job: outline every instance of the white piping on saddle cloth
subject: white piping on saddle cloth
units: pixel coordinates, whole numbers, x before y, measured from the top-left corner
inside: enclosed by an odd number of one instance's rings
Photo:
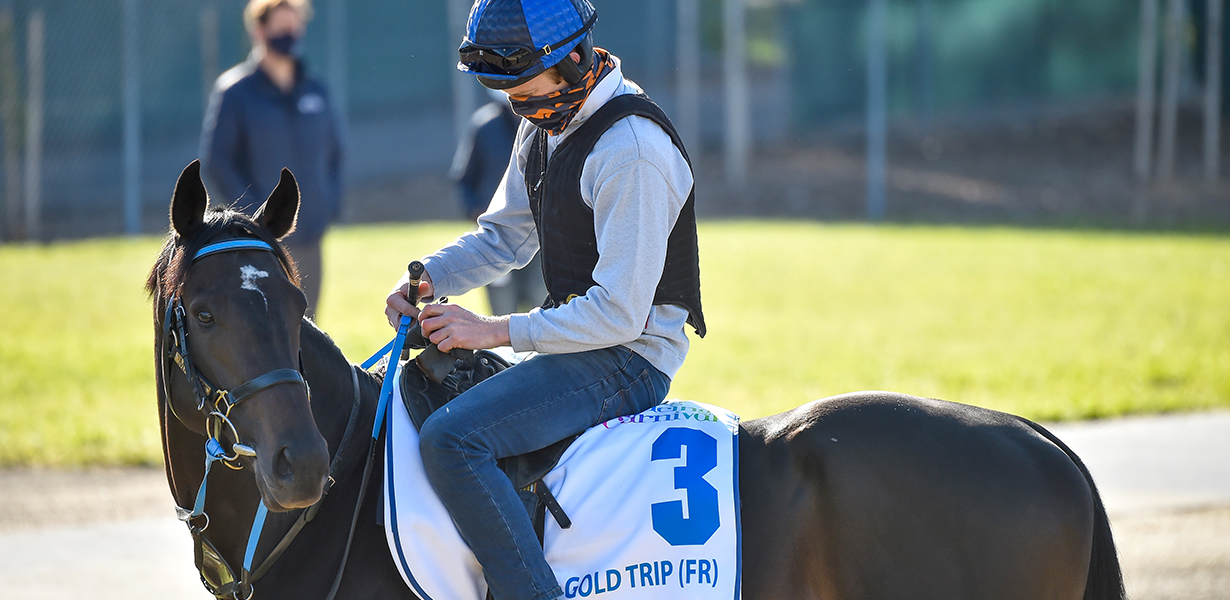
[[[740,599],[740,539],[737,482],[738,415],[700,402],[669,401],[639,415],[616,419],[589,429],[568,448],[556,468],[543,479],[574,522],[571,528],[563,531],[551,516],[546,518],[545,553],[568,599],[602,595],[604,599],[666,600],[728,598]],[[385,528],[392,556],[405,581],[423,600],[484,600],[487,589],[480,567],[425,478],[418,449],[418,436],[401,400],[399,386],[394,387],[386,433]]]
[[[393,385],[393,394],[387,409],[388,421],[386,429],[384,491],[384,520],[387,541],[395,563],[403,579],[422,600],[485,600],[487,588],[479,563],[456,529],[447,510],[440,501],[427,480],[419,451],[418,434],[403,403],[399,385]],[[401,365],[392,376],[400,377]]]

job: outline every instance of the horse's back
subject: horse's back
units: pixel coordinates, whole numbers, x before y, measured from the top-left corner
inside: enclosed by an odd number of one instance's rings
[[[788,412],[747,422],[740,446],[740,461],[746,598],[894,598],[1081,598],[1088,569],[1095,509],[1094,493],[1082,472],[1065,451],[1043,437],[1029,422],[1011,415],[964,405],[883,392],[868,392],[823,399]]]

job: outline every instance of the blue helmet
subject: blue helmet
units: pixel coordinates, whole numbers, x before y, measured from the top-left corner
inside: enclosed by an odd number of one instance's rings
[[[476,0],[470,12],[465,36],[459,49],[458,70],[476,75],[484,86],[495,89],[506,89],[520,85],[552,67],[559,64],[561,74],[569,83],[576,84],[592,64],[592,39],[590,33],[596,21],[596,10],[588,0]],[[581,65],[564,60],[574,49],[580,51]]]

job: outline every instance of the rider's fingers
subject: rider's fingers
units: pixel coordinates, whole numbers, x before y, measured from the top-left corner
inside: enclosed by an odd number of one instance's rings
[[[433,343],[437,345],[438,349],[444,352],[447,352],[452,349],[452,345],[450,341],[450,337],[442,328],[434,330],[428,335],[428,339]]]
[[[436,318],[427,318],[421,315],[419,322],[423,335],[427,336],[429,340],[431,335],[444,325]]]
[[[389,293],[386,298],[386,305],[391,308],[398,309],[403,304],[408,304],[405,294],[402,289],[395,289]]]
[[[390,325],[396,328],[400,325],[401,316],[404,315],[417,318],[420,312],[419,309],[410,303],[400,290],[394,290],[386,299],[386,306],[385,313],[388,318]]]
[[[431,336],[432,342],[436,344],[439,350],[446,353],[461,346],[458,335],[461,333],[456,327],[441,327]]]
[[[420,300],[427,301],[434,299],[434,288],[432,284],[429,280],[425,279],[419,282],[418,296]]]
[[[398,302],[399,298],[404,305],[405,297],[395,291],[386,298],[385,314],[391,326],[397,329],[401,314],[400,310],[401,306]]]
[[[457,347],[452,341],[452,337],[447,337],[437,344],[439,351],[447,353]]]
[[[438,305],[427,305],[419,314],[419,318],[422,330],[424,334],[430,336],[447,325],[450,321],[445,311]]]
[[[439,317],[456,315],[463,310],[460,306],[449,304],[428,304],[422,308],[421,315],[421,319],[429,319]]]

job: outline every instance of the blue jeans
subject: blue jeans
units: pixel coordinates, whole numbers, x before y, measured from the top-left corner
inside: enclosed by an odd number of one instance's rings
[[[534,451],[615,417],[639,413],[662,402],[668,390],[670,380],[643,358],[623,346],[570,354],[537,355],[484,381],[431,415],[423,424],[420,434],[420,448],[427,477],[481,565],[495,600],[552,600],[564,595],[544,555],[525,508],[510,480],[497,466],[497,459]]]

